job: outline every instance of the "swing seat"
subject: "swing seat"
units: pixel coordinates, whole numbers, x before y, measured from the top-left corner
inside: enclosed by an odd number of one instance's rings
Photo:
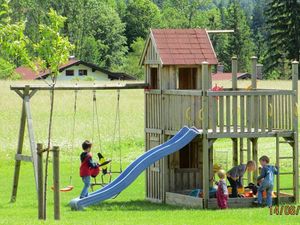
[[[60,192],[68,192],[73,190],[74,188],[74,186],[70,185],[68,186],[67,186],[63,188],[60,189]],[[51,189],[54,190],[54,188],[52,185]]]
[[[106,165],[112,162],[110,161],[112,160],[109,160],[105,161],[103,163],[99,164],[99,167],[105,166]]]

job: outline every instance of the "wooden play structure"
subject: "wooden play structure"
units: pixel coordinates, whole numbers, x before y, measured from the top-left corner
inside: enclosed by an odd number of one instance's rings
[[[200,29],[153,29],[150,33],[140,63],[145,67],[146,81],[149,85],[149,89],[145,91],[145,123],[146,151],[164,142],[177,132],[184,125],[197,127],[201,134],[193,142],[179,151],[157,162],[146,171],[146,198],[154,202],[164,202],[171,204],[207,208],[217,208],[216,198],[209,198],[210,178],[214,175],[212,170],[213,164],[214,142],[221,138],[228,138],[232,140],[233,166],[251,159],[258,161],[258,138],[273,137],[276,142],[276,164],[280,166],[280,162],[290,160],[293,166],[292,171],[280,173],[277,177],[277,202],[298,202],[299,198],[298,177],[298,85],[298,62],[292,62],[292,90],[264,89],[257,89],[257,83],[256,70],[257,58],[252,56],[251,88],[245,89],[237,88],[237,58],[232,58],[232,88],[216,91],[212,91],[211,69],[218,63],[207,32]],[[253,198],[233,198],[228,201],[230,207],[248,207],[252,205]],[[292,175],[293,183],[292,187],[283,187],[280,182],[280,176]],[[203,189],[203,198],[195,198],[184,194],[195,188]],[[282,155],[280,145],[284,143],[291,146],[290,156]],[[258,175],[256,170],[251,178],[248,174],[248,182]],[[285,191],[292,191],[287,195]]]
[[[194,127],[198,129],[200,134],[188,145],[179,151],[158,161],[148,168],[146,174],[146,197],[149,201],[201,208],[217,208],[216,198],[209,198],[210,179],[213,175],[214,142],[218,139],[227,138],[232,140],[233,166],[251,159],[258,161],[258,138],[272,137],[276,143],[276,163],[280,168],[280,163],[285,160],[290,160],[293,166],[292,171],[279,173],[276,180],[277,203],[284,202],[298,202],[299,198],[298,176],[298,62],[292,62],[292,90],[264,89],[258,89],[256,69],[257,58],[252,56],[251,88],[245,89],[237,87],[237,58],[232,57],[232,88],[217,90],[212,87],[211,71],[218,62],[207,31],[202,29],[152,29],[147,40],[140,63],[145,69],[146,78],[145,83],[135,83],[120,85],[56,85],[54,90],[76,90],[145,89],[145,145],[146,151],[165,142],[184,126]],[[21,161],[28,161],[33,163],[36,190],[38,195],[39,215],[40,220],[46,217],[43,213],[43,205],[42,154],[45,150],[41,144],[37,144],[34,137],[33,121],[31,115],[30,100],[37,91],[49,91],[53,87],[45,85],[14,85],[10,88],[21,97],[23,102],[17,151],[15,158],[15,169],[11,202],[16,200],[20,171]],[[54,166],[54,192],[55,218],[59,220],[59,147],[53,147]],[[228,201],[230,207],[248,207],[252,205],[253,198],[233,198]],[[31,155],[27,156],[22,153],[26,123],[29,137]],[[280,177],[286,175],[293,176],[293,187],[283,187],[280,182]],[[198,198],[192,197],[185,194],[194,189],[203,189],[203,195]],[[284,143],[291,146],[291,155],[282,155],[280,145]],[[255,171],[252,178],[248,173],[248,182],[258,175]]]

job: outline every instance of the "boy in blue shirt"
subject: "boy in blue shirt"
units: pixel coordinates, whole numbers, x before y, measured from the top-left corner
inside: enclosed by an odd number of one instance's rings
[[[278,174],[278,168],[275,166],[269,165],[269,161],[270,161],[269,157],[265,156],[260,157],[259,161],[262,167],[261,171],[260,176],[257,177],[257,180],[260,185],[258,188],[258,192],[257,201],[253,202],[259,205],[262,205],[262,198],[263,191],[266,191],[267,193],[266,203],[270,208],[272,205],[272,195],[274,183],[274,174]]]

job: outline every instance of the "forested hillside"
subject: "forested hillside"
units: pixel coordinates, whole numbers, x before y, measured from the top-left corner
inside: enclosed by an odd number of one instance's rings
[[[0,0],[2,7],[0,11],[0,36],[5,35],[4,28],[6,24],[24,23],[24,33],[28,54],[34,54],[34,45],[40,40],[39,24],[49,23],[47,15],[51,7],[59,14],[67,18],[61,33],[68,38],[75,47],[72,52],[76,57],[112,70],[124,71],[139,78],[143,78],[143,71],[138,66],[138,61],[150,28],[195,28],[218,29],[235,29],[235,34],[226,34],[212,35],[211,38],[220,62],[225,65],[225,70],[230,70],[230,62],[231,56],[236,55],[239,59],[239,71],[245,71],[249,70],[249,58],[253,55],[257,55],[260,63],[264,64],[265,73],[267,78],[288,78],[288,62],[295,59],[299,60],[300,43],[300,31],[299,27],[300,13],[300,3],[296,0],[288,0],[284,1],[276,0],[182,0],[45,0],[12,0],[8,3],[10,20],[2,19],[8,14],[2,13],[6,6],[3,6],[6,0]],[[5,52],[0,50],[0,77],[6,77],[15,67],[25,63],[19,58],[7,57]],[[0,47],[5,44],[0,42]]]

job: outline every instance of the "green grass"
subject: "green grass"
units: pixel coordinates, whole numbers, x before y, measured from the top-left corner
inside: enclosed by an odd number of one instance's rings
[[[145,192],[144,173],[115,199],[104,202],[80,212],[71,211],[68,204],[71,199],[79,195],[82,187],[82,183],[78,175],[80,145],[83,140],[92,138],[92,93],[88,91],[79,92],[77,122],[75,137],[75,150],[71,152],[72,122],[72,113],[74,92],[57,92],[54,120],[54,133],[53,137],[54,143],[60,146],[62,150],[61,165],[61,186],[68,185],[71,168],[73,164],[73,182],[75,189],[71,192],[61,194],[61,224],[295,224],[299,223],[299,216],[270,216],[267,208],[254,209],[204,210],[188,209],[150,203],[144,200]],[[22,163],[19,189],[17,202],[13,204],[9,203],[12,185],[14,162],[13,157],[16,149],[21,105],[21,100],[15,93],[9,90],[10,82],[0,82],[0,184],[0,224],[45,224],[37,219],[37,200],[34,186],[33,171],[31,163]],[[121,91],[121,143],[124,167],[144,151],[144,105],[143,90],[132,90],[128,91]],[[97,93],[101,123],[103,152],[114,160],[114,168],[118,168],[117,157],[118,153],[112,146],[116,91],[102,91]],[[49,114],[49,92],[38,92],[32,99],[32,111],[37,142],[46,143],[48,118]],[[259,154],[268,154],[274,163],[274,155],[275,143],[274,139],[260,139],[259,144]],[[220,162],[224,162],[224,154],[218,153],[218,150],[228,150],[229,166],[231,165],[231,146],[229,140],[217,140],[215,159]],[[269,81],[267,82],[259,82],[259,87],[271,87],[290,88],[290,82],[284,81]],[[48,224],[57,224],[53,219],[53,211],[52,192],[49,187],[48,198]],[[26,136],[24,153],[29,154],[27,137]],[[94,153],[99,150],[99,142],[95,139]],[[283,182],[287,185],[292,181],[288,176]],[[238,83],[242,87],[247,85],[247,81]],[[288,163],[283,169],[287,170],[291,168]],[[49,178],[50,186],[52,176],[50,172]],[[284,151],[288,152],[290,148],[286,147]]]

